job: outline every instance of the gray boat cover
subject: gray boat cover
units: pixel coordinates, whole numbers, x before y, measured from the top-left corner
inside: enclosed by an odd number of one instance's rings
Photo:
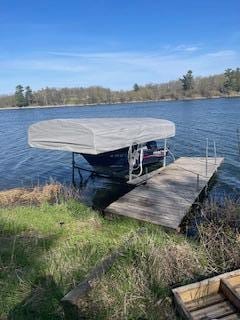
[[[71,152],[91,154],[98,154],[128,147],[134,143],[143,143],[154,140],[169,138],[175,136],[175,126],[173,122],[167,120],[152,118],[88,118],[83,119],[58,119],[39,122],[30,126],[28,134],[28,140],[31,147],[55,150],[69,151]]]

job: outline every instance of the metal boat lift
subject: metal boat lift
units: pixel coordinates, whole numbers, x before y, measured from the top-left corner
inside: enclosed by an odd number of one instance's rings
[[[175,126],[173,122],[167,120],[152,118],[94,118],[89,119],[58,119],[39,122],[32,125],[29,129],[29,144],[31,147],[55,150],[68,151],[72,152],[72,181],[75,182],[75,170],[77,170],[82,178],[81,171],[87,171],[95,175],[114,178],[114,175],[109,175],[85,168],[78,165],[75,158],[75,154],[87,154],[97,158],[103,154],[128,148],[128,158],[129,170],[128,174],[130,182],[137,178],[143,174],[143,158],[144,148],[147,142],[154,140],[164,140],[164,147],[163,166],[166,166],[167,148],[167,139],[175,136]]]

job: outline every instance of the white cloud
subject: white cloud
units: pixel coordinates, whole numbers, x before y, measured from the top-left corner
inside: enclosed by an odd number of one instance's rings
[[[176,51],[183,52],[188,52],[190,53],[195,52],[201,49],[200,48],[199,46],[190,46],[182,44],[177,46],[173,49]]]
[[[186,46],[185,51],[190,52],[194,52],[200,49],[199,47],[195,46],[196,47],[192,46],[194,47],[187,47]]]
[[[231,50],[225,50],[205,53],[195,52],[194,47],[184,47],[184,50],[195,54],[182,54],[182,52],[169,50],[168,52],[114,52],[64,52],[66,51],[53,52],[29,59],[25,58],[13,60],[4,60],[0,61],[1,72],[17,75],[19,79],[26,79],[30,84],[32,76],[36,84],[33,86],[38,87],[40,82],[41,86],[88,85],[100,85],[113,88],[129,88],[136,82],[143,84],[151,82],[163,82],[179,78],[184,73],[189,69],[193,70],[194,75],[205,75],[221,73],[228,67],[233,68],[239,66],[240,56],[239,52]]]
[[[207,56],[212,57],[227,57],[231,56],[229,57],[236,55],[236,52],[232,50],[221,50],[223,51],[211,52],[213,53],[208,53]]]
[[[4,69],[11,70],[15,70],[18,72],[29,70],[36,70],[36,71],[40,70],[45,71],[43,70],[52,71],[74,72],[77,72],[82,71],[86,69],[86,66],[79,64],[76,65],[73,61],[66,61],[64,58],[63,60],[47,59],[41,58],[43,59],[30,59],[14,60],[2,62],[0,60],[0,65],[2,70]]]

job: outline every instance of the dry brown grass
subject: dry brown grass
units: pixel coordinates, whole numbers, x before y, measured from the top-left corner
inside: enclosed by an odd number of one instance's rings
[[[207,263],[207,268],[209,273],[220,273],[235,269],[240,267],[240,248],[239,233],[234,233],[230,228],[226,228],[222,225],[217,225],[213,223],[208,223],[210,224],[200,226],[199,229],[200,242],[204,249],[206,257]]]
[[[169,295],[171,285],[182,282],[188,282],[196,276],[203,272],[203,268],[196,249],[184,240],[180,244],[170,240],[163,244],[157,244],[153,239],[139,238],[122,258],[101,280],[96,282],[93,289],[81,302],[80,310],[85,317],[89,319],[131,319],[172,320],[176,319],[175,310]]]
[[[148,259],[149,269],[152,280],[152,282],[159,286],[167,287],[188,281],[195,278],[195,277],[203,272],[203,269],[201,259],[201,255],[199,251],[197,252],[187,241],[180,244],[170,243],[160,247],[154,245],[149,251],[149,255]]]
[[[50,203],[54,203],[58,202],[60,197],[63,192],[63,187],[59,184],[53,183],[55,184],[48,184],[42,187],[38,186],[30,189],[24,188],[17,188],[5,191],[0,192],[0,206],[4,207],[16,205],[38,205],[46,202]]]
[[[207,270],[210,273],[220,273],[235,269],[240,267],[240,205],[237,203],[226,199],[224,205],[220,206],[213,203],[206,204],[202,211],[204,218],[203,222],[198,227],[198,231],[200,243],[204,250],[206,258]]]
[[[154,300],[149,289],[146,277],[144,276],[143,271],[135,266],[129,265],[124,271],[116,269],[114,273],[109,275],[109,277],[105,277],[97,283],[93,291],[89,295],[85,305],[85,312],[88,316],[88,318],[97,319],[97,314],[101,314],[101,318],[112,319],[121,319],[138,318],[138,316],[146,314],[146,303],[150,309],[154,302]]]
[[[86,317],[86,319],[107,319],[112,320],[117,319],[122,320],[127,319],[172,320],[176,319],[174,310],[171,299],[169,297],[165,297],[162,299],[158,299],[149,282],[148,275],[143,269],[136,265],[132,264],[123,269],[119,266],[117,266],[113,273],[109,274],[96,284],[94,289],[83,299],[80,307],[82,315]]]

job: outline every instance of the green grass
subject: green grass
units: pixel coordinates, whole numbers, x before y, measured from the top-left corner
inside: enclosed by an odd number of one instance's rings
[[[161,227],[125,218],[118,218],[110,221],[75,200],[63,200],[59,203],[51,205],[46,203],[38,206],[17,206],[0,209],[0,319],[33,320],[57,320],[64,319],[63,311],[60,304],[61,298],[78,283],[82,281],[95,265],[110,252],[125,243],[127,239],[134,234],[134,241],[127,247],[120,258],[100,281],[96,281],[93,288],[83,302],[82,311],[87,319],[176,319],[170,296],[170,286],[187,283],[213,272],[223,272],[226,268],[236,268],[240,266],[239,254],[240,246],[240,237],[234,224],[234,232],[229,233],[229,221],[236,221],[235,217],[239,217],[239,206],[227,206],[227,213],[231,212],[230,219],[224,219],[224,224],[219,222],[219,209],[207,209],[217,220],[211,219],[202,230],[199,242],[193,242],[180,235],[164,231]],[[140,227],[144,227],[145,232],[139,236],[136,232]],[[225,211],[221,216],[226,217]]]
[[[38,207],[30,206],[20,206],[0,209],[0,315],[1,319],[8,316],[12,319],[62,319],[63,316],[59,301],[74,285],[84,279],[87,274],[104,256],[117,247],[129,237],[131,233],[138,229],[141,223],[128,219],[119,219],[112,221],[104,219],[94,211],[73,200],[53,205],[45,204]],[[146,225],[148,238],[160,245],[166,241],[167,234],[157,227]],[[129,252],[129,262],[133,258]]]
[[[113,265],[112,269],[99,281],[95,285],[93,289],[83,302],[83,315],[90,319],[147,319],[152,320],[167,319],[172,320],[177,319],[174,309],[171,302],[171,286],[177,283],[183,284],[193,280],[195,276],[201,274],[204,270],[202,262],[200,258],[201,254],[198,255],[193,245],[189,243],[180,235],[177,239],[174,234],[169,235],[166,233],[161,232],[160,237],[157,229],[149,231],[147,226],[145,235],[139,236],[133,244],[126,251],[123,257]]]

